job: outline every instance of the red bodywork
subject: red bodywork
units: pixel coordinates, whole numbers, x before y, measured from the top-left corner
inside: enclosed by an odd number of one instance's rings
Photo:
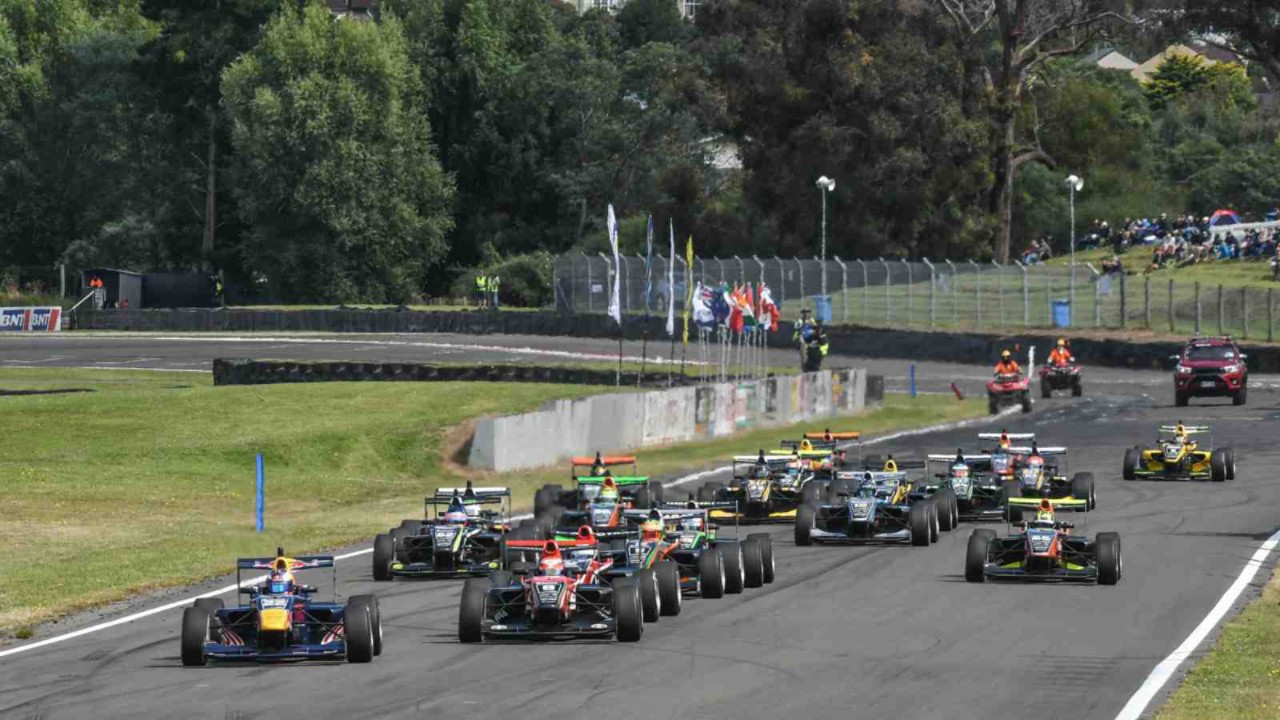
[[[1175,389],[1178,394],[1185,397],[1208,396],[1231,396],[1239,394],[1247,385],[1248,371],[1247,365],[1237,346],[1229,337],[1193,340],[1187,344],[1179,355],[1174,375]],[[1222,354],[1230,353],[1232,357],[1189,357],[1194,351],[1214,353],[1215,349]]]
[[[988,383],[987,388],[989,393],[996,394],[1005,394],[1018,393],[1028,391],[1029,387],[1029,380],[1021,375],[1003,375],[998,376]]]

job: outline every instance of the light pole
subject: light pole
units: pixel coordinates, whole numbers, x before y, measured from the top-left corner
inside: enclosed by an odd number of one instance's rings
[[[821,294],[825,297],[827,294],[827,285],[825,268],[826,248],[826,209],[827,193],[833,191],[835,187],[835,180],[824,175],[817,180],[816,184],[822,194],[821,252],[822,271],[821,286]]]
[[[1069,239],[1071,268],[1070,273],[1070,286],[1069,299],[1074,315],[1075,284],[1075,248],[1076,236],[1074,202],[1074,194],[1083,189],[1084,184],[1081,178],[1073,174],[1064,179],[1069,191],[1070,217],[1070,235]]]

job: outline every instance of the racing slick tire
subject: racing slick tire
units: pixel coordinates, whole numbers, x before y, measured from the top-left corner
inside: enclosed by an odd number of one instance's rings
[[[763,571],[763,583],[768,584],[773,582],[775,578],[775,568],[772,545],[772,536],[768,533],[752,533],[747,536],[747,541],[756,540],[761,548],[762,565]]]
[[[949,495],[949,491],[945,489],[941,489],[935,493],[932,497],[937,509],[939,527],[941,531],[948,532],[952,530],[955,526],[953,510],[953,497]]]
[[[817,508],[811,505],[800,505],[797,512],[794,537],[796,546],[808,546],[813,544],[812,539],[811,532],[814,527],[816,522]]]
[[[370,605],[362,602],[356,602],[354,597],[344,609],[344,632],[346,651],[346,658],[349,663],[369,663],[375,655],[375,633]]]
[[[210,633],[212,616],[208,608],[192,606],[184,609],[181,639],[181,659],[183,666],[194,667],[203,666],[208,664],[203,645],[210,640]]]
[[[1013,505],[1006,505],[1006,521],[1011,524],[1016,524],[1022,521],[1023,511],[1022,507]]]
[[[508,570],[495,570],[488,575],[488,584],[491,588],[511,586],[514,582],[515,575]]]
[[[394,559],[402,562],[406,559],[402,541],[403,538],[412,534],[402,528],[395,528],[390,531],[389,535],[393,542],[394,550],[393,554]]]
[[[736,542],[719,542],[716,546],[722,555],[723,559],[725,581],[724,590],[726,594],[739,594],[743,592],[746,578],[744,566],[743,550],[741,544]]]
[[[1093,510],[1096,506],[1096,491],[1092,473],[1086,472],[1078,472],[1073,476],[1071,488],[1071,494],[1073,498],[1087,500],[1086,509]]]
[[[1234,480],[1236,472],[1236,463],[1233,449],[1229,447],[1220,449],[1220,451],[1223,455],[1226,468],[1226,480]]]
[[[413,534],[416,534],[424,525],[423,521],[419,520],[406,519],[401,521],[399,528],[408,531]]]
[[[1071,395],[1074,397],[1080,397],[1083,393],[1082,383],[1080,378],[1078,375],[1073,377],[1071,383]]]
[[[1210,456],[1210,470],[1211,480],[1215,482],[1221,482],[1227,479],[1227,474],[1225,458],[1221,452],[1213,452]]]
[[[1125,480],[1133,480],[1136,476],[1136,471],[1141,458],[1141,451],[1136,448],[1128,448],[1125,452],[1122,475]]]
[[[840,498],[841,494],[848,495],[851,491],[848,481],[843,478],[838,477],[831,480],[827,483],[827,503],[831,505],[836,505],[840,504]]]
[[[1042,380],[1040,383],[1041,397],[1044,399],[1049,399],[1052,395],[1052,391],[1049,382],[1046,380]]]
[[[716,495],[718,491],[724,488],[724,483],[710,482],[698,488],[696,497],[699,502],[711,502],[716,500]]]
[[[634,507],[638,509],[648,509],[654,506],[654,499],[647,485],[639,488],[633,496]]]
[[[380,534],[375,537],[373,549],[372,566],[372,576],[375,581],[388,581],[393,578],[391,566],[395,559],[395,542],[390,534]]]
[[[994,415],[998,413],[999,409],[999,399],[993,394],[989,393],[988,398],[988,410],[989,414]]]
[[[821,503],[824,490],[822,481],[811,479],[805,482],[801,489],[801,505],[817,505]]]
[[[913,546],[923,547],[929,545],[933,521],[928,507],[923,503],[917,503],[910,506],[908,515],[911,540]]]
[[[705,550],[699,555],[698,564],[700,592],[702,598],[714,599],[723,598],[725,590],[725,571],[723,557],[718,548],[711,547]]]
[[[555,503],[550,497],[547,486],[535,491],[534,502],[534,510],[535,516],[539,516],[545,514]]]
[[[937,543],[940,538],[940,522],[938,512],[938,505],[932,498],[922,501],[927,504],[930,517],[930,543]]]
[[[756,538],[748,538],[741,543],[744,575],[744,585],[748,588],[758,588],[764,586],[764,568],[763,553],[760,541]]]
[[[612,597],[615,620],[615,637],[620,642],[638,642],[643,634],[644,623],[641,594],[638,581],[634,578],[620,578],[613,583]]]
[[[380,606],[376,596],[372,594],[363,594],[350,597],[348,603],[349,607],[359,604],[364,604],[368,609],[373,639],[373,652],[374,656],[382,655],[383,645],[383,639],[380,618]]]
[[[965,568],[965,581],[970,582],[980,583],[985,581],[985,567],[990,543],[995,537],[995,533],[992,529],[979,528],[972,532],[968,541]]]
[[[206,598],[198,598],[194,603],[194,607],[207,609],[210,613],[214,613],[218,610],[225,608],[222,598],[208,597]]]
[[[1032,403],[1029,389],[1022,392],[1020,396],[1021,413],[1030,413],[1032,410]]]
[[[1095,542],[1095,548],[1098,571],[1098,585],[1116,585],[1122,574],[1122,565],[1121,544],[1119,534],[1112,532],[1098,533]]]
[[[1186,393],[1180,392],[1175,391],[1175,406],[1180,407],[1184,407],[1188,405],[1188,396]]]
[[[1246,404],[1247,396],[1247,386],[1242,386],[1239,391],[1238,391],[1232,395],[1232,404],[1235,406],[1241,406]]]
[[[659,621],[661,614],[661,601],[656,573],[653,569],[647,568],[637,571],[634,575],[639,588],[643,621],[647,623],[654,623]]]
[[[658,585],[658,590],[661,606],[661,614],[665,616],[676,616],[680,614],[682,599],[679,565],[675,562],[670,560],[665,560],[657,563],[654,567]]]
[[[483,623],[485,615],[489,583],[489,579],[474,578],[466,580],[461,596],[459,619],[459,640],[463,643],[478,643],[483,641]]]

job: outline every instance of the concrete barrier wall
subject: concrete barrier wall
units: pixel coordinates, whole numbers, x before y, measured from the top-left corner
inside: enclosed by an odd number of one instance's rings
[[[214,385],[238,385],[346,381],[446,381],[527,382],[596,385],[614,385],[617,381],[616,371],[567,367],[502,364],[442,365],[423,363],[389,363],[326,361],[309,362],[238,359],[214,359],[213,364]],[[667,387],[673,382],[680,386],[694,381],[680,374],[670,378],[666,372],[647,372],[642,376],[634,372],[625,372],[621,381],[626,386]]]
[[[726,437],[745,430],[822,420],[859,411],[882,401],[882,379],[868,377],[864,369],[847,369],[749,382],[718,384],[630,394],[601,395],[572,400],[553,401],[534,413],[480,419],[476,425],[468,463],[475,467],[503,472],[558,464],[575,455],[633,450],[685,441]]]

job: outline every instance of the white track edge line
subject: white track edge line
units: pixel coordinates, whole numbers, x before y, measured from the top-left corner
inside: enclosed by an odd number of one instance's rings
[[[1205,617],[1179,646],[1153,669],[1140,687],[1116,716],[1116,720],[1138,720],[1154,698],[1168,682],[1181,664],[1189,658],[1232,608],[1240,596],[1249,585],[1271,552],[1280,542],[1280,531],[1275,531],[1254,553],[1237,578]]]
[[[261,582],[266,575],[242,580],[239,585],[234,584],[161,605],[108,621],[6,650],[0,650],[0,659],[98,632],[174,609],[188,606],[198,599],[219,596],[238,590],[242,586]],[[863,445],[871,445],[895,439],[957,429],[971,425],[990,421],[1015,412],[1019,408],[1013,407],[993,416],[936,425],[893,433],[866,441]],[[689,474],[664,484],[665,487],[674,487],[732,470],[731,465]],[[336,562],[372,553],[371,547],[333,557]],[[514,521],[532,518],[531,514],[527,513],[510,517]]]

